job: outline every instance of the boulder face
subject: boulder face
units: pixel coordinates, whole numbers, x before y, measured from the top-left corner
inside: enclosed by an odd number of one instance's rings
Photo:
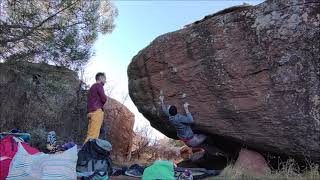
[[[264,157],[260,154],[256,152],[248,150],[243,148],[239,153],[238,159],[236,161],[234,165],[235,167],[235,169],[239,169],[245,172],[250,175],[255,177],[259,177],[267,175],[270,170],[266,161]]]
[[[84,138],[87,126],[86,115],[86,100],[85,93],[82,89],[80,80],[75,72],[65,68],[47,65],[48,64],[37,64],[21,62],[15,63],[0,63],[0,127],[1,131],[7,131],[14,128],[19,128],[32,134],[32,140],[37,141],[45,146],[48,131],[56,131],[58,137],[57,141],[61,143],[70,140],[82,142]]]
[[[81,144],[86,136],[88,123],[87,116],[87,92],[78,78],[77,73],[68,69],[44,64],[38,64],[18,62],[19,63],[0,63],[0,128],[1,132],[17,128],[28,132],[32,135],[31,144],[35,147],[42,149],[46,143],[47,133],[50,131],[55,131],[57,135],[57,140],[59,144],[69,141],[74,141]],[[117,161],[125,160],[130,153],[132,144],[134,119],[134,115],[121,103],[109,97],[107,102],[104,107],[105,115],[104,120],[106,124],[106,133],[107,139],[113,144],[113,159]]]
[[[113,148],[112,153],[113,160],[119,162],[123,162],[129,159],[131,154],[130,155],[133,141],[133,137],[134,133],[133,134],[134,118],[134,114],[125,106],[119,102],[109,97],[108,100],[104,107],[105,116],[104,121],[106,124],[106,130],[107,138],[111,143]]]
[[[316,162],[320,163],[320,29],[320,2],[312,0],[299,1],[295,0],[269,0],[255,6],[231,8],[206,17],[180,30],[159,36],[149,45],[135,56],[128,68],[129,86],[129,94],[139,111],[150,121],[152,126],[168,136],[175,139],[175,130],[168,122],[161,112],[158,98],[162,89],[165,96],[165,103],[178,106],[178,112],[183,112],[182,102],[189,102],[191,111],[194,117],[193,130],[197,133],[208,134],[210,143],[216,145],[225,150],[234,148],[237,152],[243,146],[261,153],[291,157],[301,160],[308,158]]]

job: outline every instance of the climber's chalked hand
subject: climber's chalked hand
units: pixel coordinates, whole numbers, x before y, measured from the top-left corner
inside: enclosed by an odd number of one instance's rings
[[[189,104],[189,102],[188,104],[187,102],[183,104],[184,108],[188,108]]]

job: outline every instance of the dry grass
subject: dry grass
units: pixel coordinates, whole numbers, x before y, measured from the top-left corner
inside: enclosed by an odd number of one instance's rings
[[[238,168],[235,168],[231,165],[227,166],[222,172],[219,176],[208,178],[208,180],[258,180],[262,179],[263,180],[271,180],[275,179],[288,180],[320,180],[320,170],[319,165],[314,164],[310,164],[308,170],[302,173],[298,173],[299,169],[293,160],[288,160],[284,165],[282,169],[276,171],[272,171],[266,174],[265,176],[257,177],[250,175],[243,170]]]

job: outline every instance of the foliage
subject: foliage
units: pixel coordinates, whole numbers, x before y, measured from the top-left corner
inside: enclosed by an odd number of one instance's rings
[[[96,0],[92,1],[82,0],[14,0],[0,0],[0,61],[17,61],[44,62],[67,67],[77,70],[86,64],[88,60],[93,54],[91,48],[99,33],[105,34],[111,32],[114,28],[114,19],[118,14],[117,9],[107,0]]]
[[[185,145],[182,141],[173,139],[169,139],[169,144],[173,145],[175,147],[181,147]]]
[[[135,159],[139,160],[144,159],[148,162],[152,162],[157,159],[165,159],[172,160],[177,158],[178,156],[178,152],[180,148],[173,145],[168,138],[158,139],[151,139],[151,131],[150,126],[146,126],[135,129],[135,136],[133,141],[132,156],[133,160]]]

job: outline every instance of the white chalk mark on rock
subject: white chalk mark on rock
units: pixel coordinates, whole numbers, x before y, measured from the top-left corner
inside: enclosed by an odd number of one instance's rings
[[[163,71],[160,71],[160,76],[162,79],[164,74]]]
[[[177,73],[178,71],[176,67],[173,67],[173,72]]]

